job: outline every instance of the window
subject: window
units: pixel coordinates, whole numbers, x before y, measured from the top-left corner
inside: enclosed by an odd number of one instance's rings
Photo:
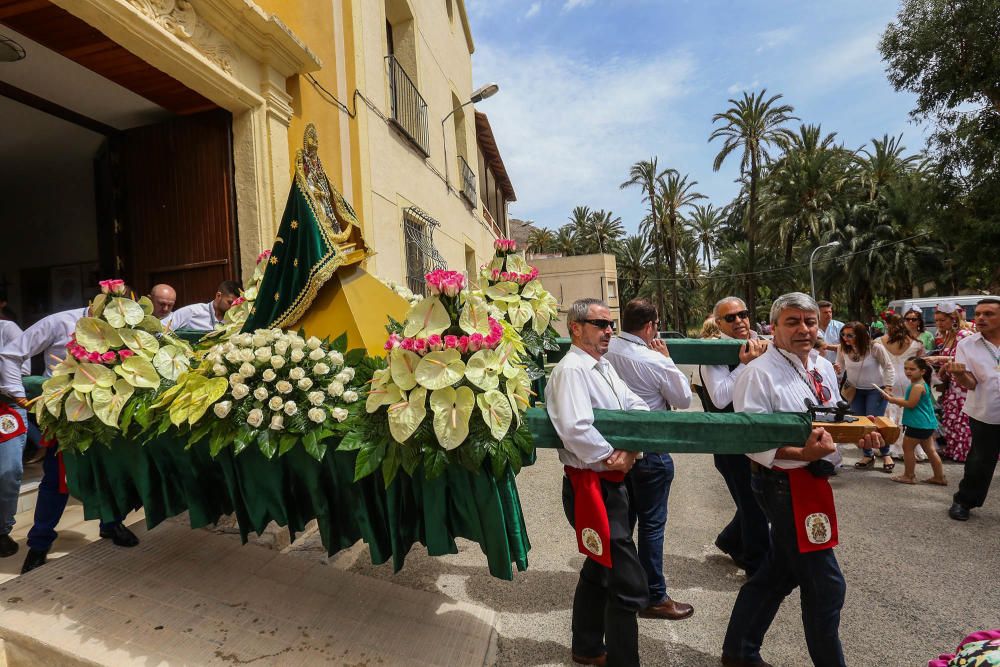
[[[424,257],[418,240],[424,235],[424,226],[410,219],[404,219],[404,237],[406,241],[405,249],[406,265],[406,277],[407,287],[415,294],[426,294],[425,268]]]
[[[617,299],[617,288],[616,281],[612,280],[607,280],[607,295],[608,299]]]
[[[392,124],[425,156],[429,156],[429,137],[427,123],[427,105],[418,89],[417,44],[415,22],[407,0],[385,0],[386,26],[386,58],[389,104]]]

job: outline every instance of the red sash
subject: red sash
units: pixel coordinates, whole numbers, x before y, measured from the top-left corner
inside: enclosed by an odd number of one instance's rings
[[[789,479],[793,512],[800,554],[832,548],[838,544],[838,527],[833,492],[827,478],[817,477],[805,468],[780,469],[787,474]]]
[[[24,421],[15,409],[5,403],[0,403],[0,444],[23,434],[26,432],[26,426]]]
[[[620,471],[595,471],[564,466],[564,470],[573,488],[574,496],[574,527],[576,531],[579,551],[596,562],[608,568],[612,567],[610,547],[610,527],[605,504],[600,484],[601,479],[621,484],[626,474]]]

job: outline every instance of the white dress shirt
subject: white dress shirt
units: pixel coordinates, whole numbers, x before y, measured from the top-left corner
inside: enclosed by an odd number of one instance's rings
[[[731,371],[727,365],[699,366],[699,372],[702,383],[716,407],[720,409],[724,408],[733,402],[733,389],[737,380],[743,373],[746,368],[746,364],[741,363]],[[722,334],[722,339],[735,340],[732,336]]]
[[[18,325],[12,321],[0,319],[0,351],[23,333]],[[21,370],[21,375],[29,375],[31,362],[29,358],[23,362]]]
[[[1000,349],[985,339],[980,332],[958,341],[955,362],[966,364],[966,369],[974,375],[978,383],[975,389],[968,391],[963,410],[968,416],[978,421],[990,424],[1000,425]]]
[[[606,358],[599,361],[573,344],[567,353],[553,369],[545,389],[545,408],[564,447],[558,451],[562,464],[577,468],[602,471],[607,469],[603,461],[613,453],[613,448],[594,426],[593,408],[615,410],[649,410],[648,406],[622,381]]]
[[[829,407],[841,400],[836,375],[832,365],[815,350],[810,353],[805,370],[798,357],[770,345],[764,354],[750,362],[737,381],[733,394],[735,412],[766,414],[781,412],[805,412],[807,399],[818,403],[806,373],[815,369],[821,374],[824,386],[831,390],[831,398],[821,404]],[[746,455],[758,463],[769,468],[776,464],[783,468],[795,468],[809,465],[806,461],[775,459],[777,448],[762,452]],[[835,464],[840,462],[840,455],[838,451],[826,458]],[[787,443],[793,446],[806,443]]]
[[[0,350],[0,392],[16,398],[25,396],[21,378],[21,373],[24,363],[39,353],[44,353],[45,377],[51,376],[51,367],[66,356],[66,347],[80,319],[87,316],[88,307],[52,314],[42,319],[27,329],[19,336]]]
[[[209,303],[193,304],[178,309],[166,318],[167,326],[174,330],[185,328],[206,331],[212,331],[219,322],[215,315],[214,301]]]
[[[691,403],[691,390],[687,377],[678,369],[673,360],[649,348],[641,338],[623,331],[620,335],[611,339],[608,352],[605,356],[624,383],[647,404],[648,408],[653,411],[668,410],[672,407],[682,409],[688,408]]]
[[[839,345],[840,341],[840,334],[843,328],[844,323],[831,318],[830,322],[825,329],[820,331],[820,337],[829,345]],[[837,351],[825,351],[822,356],[832,363],[836,362],[837,358]]]

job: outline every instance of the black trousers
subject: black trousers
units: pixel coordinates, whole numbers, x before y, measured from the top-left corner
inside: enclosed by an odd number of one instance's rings
[[[582,567],[574,598],[572,617],[572,652],[581,657],[595,657],[607,652],[607,664],[611,667],[639,665],[637,611],[647,606],[647,582],[645,573],[640,563],[629,520],[629,499],[625,484],[601,480],[601,486],[610,525],[610,549],[613,568],[606,568],[588,557]],[[563,506],[570,525],[574,523],[574,494],[569,478],[563,478]]]
[[[715,466],[722,476],[736,506],[735,514],[729,523],[720,533],[716,542],[719,547],[746,565],[747,577],[752,576],[761,565],[769,549],[769,529],[768,520],[755,497],[751,485],[750,461],[744,454],[726,455],[715,454],[714,459]]]
[[[972,438],[970,450],[964,465],[964,475],[953,498],[955,502],[967,508],[981,507],[985,502],[1000,453],[1000,425],[986,423],[970,418],[969,420]]]

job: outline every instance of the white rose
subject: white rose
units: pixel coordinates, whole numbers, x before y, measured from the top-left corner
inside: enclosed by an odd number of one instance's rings
[[[262,425],[263,419],[263,414],[262,410],[255,408],[248,413],[247,419],[247,423],[252,427],[256,428]]]
[[[348,379],[348,381],[352,380],[355,376],[355,369],[350,367],[345,367],[340,374],[345,375]]]
[[[290,347],[294,350],[300,350],[305,347],[305,340],[297,335],[293,335],[290,341]]]
[[[342,384],[347,384],[351,380],[352,376],[348,374],[344,371],[342,371],[336,375],[334,379]]]
[[[243,376],[238,373],[234,373],[229,376],[229,383],[232,388],[238,384],[241,384],[243,380]]]
[[[221,354],[213,348],[213,350],[206,354],[205,359],[208,362],[214,364],[220,362],[222,358]]]
[[[274,355],[270,357],[270,363],[273,368],[278,369],[282,368],[285,364],[285,359],[281,356]]]
[[[290,358],[293,362],[297,363],[302,361],[305,357],[304,352],[300,349],[293,349],[290,354]]]
[[[224,418],[228,415],[231,410],[232,406],[232,401],[222,401],[215,404],[213,408],[216,415],[220,419]]]
[[[297,404],[293,401],[286,401],[283,410],[286,415],[290,416],[294,416],[298,411]]]
[[[327,388],[327,392],[330,396],[335,397],[341,396],[344,392],[344,386],[341,382],[334,380]]]
[[[307,397],[310,403],[315,406],[319,406],[323,404],[325,399],[323,392],[317,391],[312,392],[308,393]]]
[[[293,389],[291,383],[285,380],[279,380],[275,386],[277,391],[282,394],[289,394]]]
[[[316,350],[322,345],[322,341],[315,336],[311,336],[306,342],[307,347],[311,350]]]
[[[278,411],[282,409],[284,405],[284,402],[282,398],[278,396],[273,396],[268,403],[268,407],[273,411]]]
[[[317,361],[324,359],[326,355],[324,351],[319,348],[311,350],[308,356],[310,360]]]
[[[348,416],[348,411],[343,408],[334,408],[329,411],[332,417],[339,422],[343,422]]]
[[[280,355],[285,355],[289,348],[289,344],[287,340],[278,340],[274,345],[274,352]]]
[[[218,345],[214,346],[220,353],[224,354],[234,349],[234,345],[230,342],[226,342],[220,346]]]
[[[247,347],[252,345],[252,336],[249,334],[240,334],[235,336],[231,340],[232,344],[242,347]]]
[[[241,400],[247,396],[250,392],[249,387],[245,384],[239,384],[232,388],[232,394],[235,400]]]
[[[239,351],[239,359],[243,362],[250,362],[254,361],[255,357],[254,351],[248,348],[244,348]]]
[[[277,338],[285,336],[285,332],[281,328],[275,327],[271,329],[270,328],[269,332],[273,338]]]
[[[262,372],[262,377],[265,382],[271,382],[275,380],[277,376],[276,372],[271,369],[267,369]]]
[[[258,347],[254,352],[255,358],[262,362],[266,362],[270,358],[271,354],[271,347]]]
[[[330,371],[329,367],[326,363],[320,362],[313,367],[313,374],[318,376],[322,376],[327,375]]]
[[[306,376],[305,370],[300,367],[293,367],[289,372],[289,378],[292,380],[300,380]]]
[[[228,370],[225,365],[221,364],[215,364],[212,369],[214,375],[221,377],[226,375]]]
[[[254,375],[256,371],[255,367],[251,363],[245,362],[241,364],[239,369],[239,373],[242,377],[246,378],[250,377]]]
[[[331,350],[328,354],[328,358],[332,364],[336,367],[343,365],[344,360],[343,356],[340,352],[335,350]]]
[[[253,393],[255,399],[262,402],[268,399],[268,390],[264,387],[258,387]]]
[[[320,408],[316,407],[310,409],[307,413],[309,420],[315,423],[322,423],[326,418],[326,412]]]
[[[344,392],[342,397],[345,402],[350,403],[357,401],[359,397],[358,393],[352,390],[348,390]]]
[[[283,421],[283,416],[280,414],[276,414],[272,416],[271,421],[269,427],[272,430],[281,430],[284,428]]]
[[[306,377],[299,380],[296,385],[299,389],[303,391],[307,391],[312,388],[313,382],[310,378]]]
[[[238,351],[234,350],[229,350],[231,351],[226,352],[224,356],[227,361],[233,364],[240,363],[240,356]]]
[[[268,341],[266,337],[261,333],[256,333],[252,335],[251,342],[253,346],[258,348],[266,346]]]

